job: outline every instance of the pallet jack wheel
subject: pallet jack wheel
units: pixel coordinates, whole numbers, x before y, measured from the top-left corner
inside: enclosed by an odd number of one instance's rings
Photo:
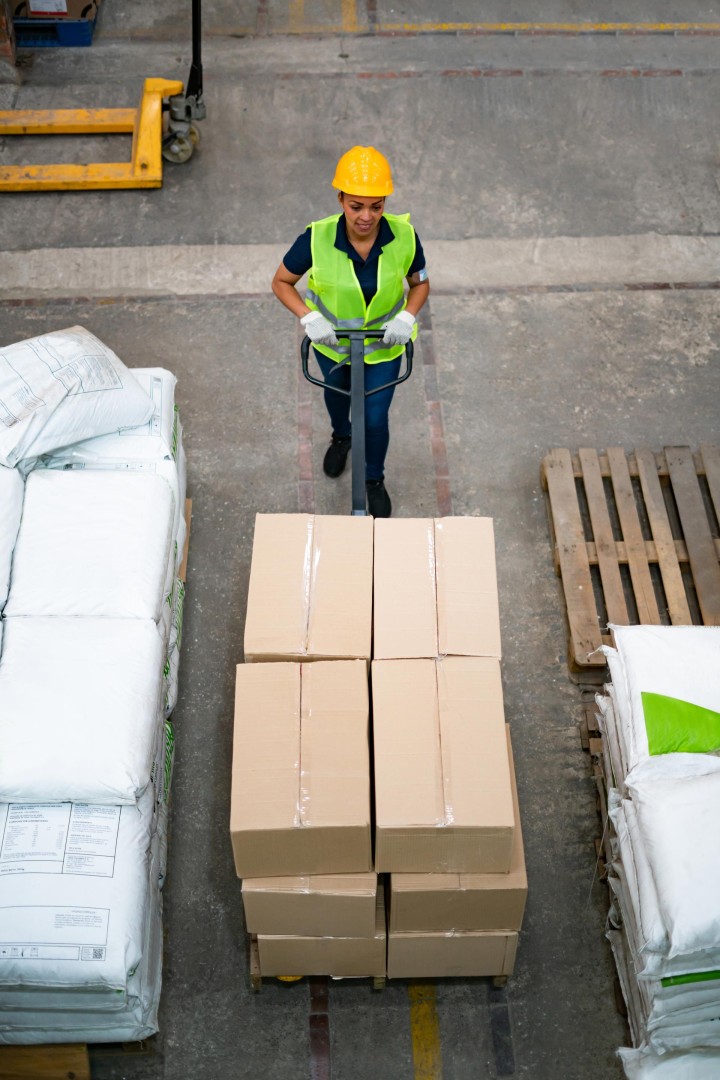
[[[173,137],[171,141],[162,148],[162,156],[164,160],[174,164],[179,164],[187,162],[193,154],[194,148],[192,142],[188,136],[178,135]]]

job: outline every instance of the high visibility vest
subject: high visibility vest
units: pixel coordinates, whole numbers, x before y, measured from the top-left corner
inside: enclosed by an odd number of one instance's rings
[[[405,308],[404,282],[415,255],[416,243],[415,232],[410,222],[410,215],[384,215],[395,237],[393,241],[384,246],[378,260],[377,292],[367,305],[350,256],[334,246],[340,213],[310,224],[312,261],[305,300],[310,309],[320,311],[335,327],[347,329],[377,329]],[[379,338],[365,340],[365,363],[376,363],[396,358],[405,350],[402,345],[386,346]],[[350,353],[349,340],[339,338],[339,346],[314,345],[318,351],[337,362],[346,360]],[[412,331],[413,341],[417,335],[417,324]]]

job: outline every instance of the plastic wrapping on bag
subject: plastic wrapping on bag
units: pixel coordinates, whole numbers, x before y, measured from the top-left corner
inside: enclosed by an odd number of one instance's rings
[[[710,773],[693,777],[691,784],[686,778],[670,779],[644,778],[627,781],[636,811],[642,846],[647,855],[669,941],[668,958],[705,949],[720,949],[720,827],[720,771],[716,769]]]
[[[164,702],[165,716],[169,717],[172,713],[177,702],[179,671],[185,597],[185,585],[180,579],[176,579],[173,594],[167,656],[164,667],[165,687],[165,698]]]
[[[23,476],[16,470],[0,466],[0,612],[2,612],[8,595],[13,554],[21,522],[25,485]]]
[[[686,1053],[674,1053],[659,1055],[647,1049],[633,1050],[623,1048],[619,1052],[628,1080],[716,1080],[720,1074],[720,1051],[698,1050]]]

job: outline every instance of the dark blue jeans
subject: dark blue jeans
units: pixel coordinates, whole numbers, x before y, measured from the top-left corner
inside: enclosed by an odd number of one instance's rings
[[[389,430],[388,415],[395,387],[368,397],[365,402],[366,470],[366,480],[382,480],[384,476],[384,464],[389,444]],[[333,434],[339,438],[351,436],[350,398],[330,391],[324,391],[325,402],[331,421]],[[364,365],[366,391],[382,385],[397,378],[400,370],[401,357],[392,360]],[[317,361],[326,383],[350,390],[350,362],[340,366],[314,349]]]

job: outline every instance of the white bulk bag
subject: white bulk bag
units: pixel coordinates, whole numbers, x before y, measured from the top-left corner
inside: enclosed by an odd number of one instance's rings
[[[0,670],[0,800],[24,802],[70,800],[109,803],[133,803],[147,786],[162,730],[164,644],[157,626],[150,620],[93,618],[15,618],[6,620]]]
[[[669,941],[666,955],[670,958],[707,949],[720,949],[720,788],[720,771],[716,770],[691,777],[657,778],[649,773],[628,780],[628,786],[636,812],[641,844],[648,859]]]
[[[10,591],[5,616],[96,616],[160,620],[163,601],[172,584],[174,499],[169,486],[161,477],[139,473],[69,472],[41,469],[31,472],[26,484],[23,518],[14,554]]]
[[[176,460],[181,435],[178,414],[175,403],[176,376],[164,368],[132,368],[132,375],[153,403],[153,413],[144,424],[134,427],[122,427],[109,434],[76,442],[64,448],[60,455],[69,461],[92,465],[99,461],[132,462],[145,462],[164,459]]]
[[[76,326],[3,347],[0,352],[0,464],[12,467],[25,458],[34,458],[77,441],[147,422],[154,413],[153,404],[128,369],[112,351],[83,327]]]
[[[0,612],[7,600],[13,554],[21,521],[25,484],[22,475],[15,469],[0,466]]]
[[[137,806],[115,806],[65,803],[0,805],[0,831],[3,835],[0,862],[0,987],[5,991],[15,990],[27,999],[24,1007],[33,1007],[27,992],[57,990],[95,992],[99,999],[109,997],[118,1008],[127,1003],[129,978],[142,960],[150,886],[158,887],[150,878],[151,846],[155,813],[153,792],[149,790]]]
[[[164,479],[172,491],[174,503],[172,534],[175,544],[174,573],[179,569],[186,537],[185,505],[186,495],[186,461],[184,449],[180,445],[177,463],[168,459],[160,459],[142,462],[138,461],[125,463],[101,460],[94,463],[86,462],[71,462],[60,456],[44,456],[36,467],[35,472],[38,473],[42,470],[78,471],[89,470],[96,472],[101,471],[114,473],[151,474]]]
[[[162,898],[156,883],[159,863],[159,840],[155,832],[147,862],[148,884],[142,915],[143,928],[140,961],[127,972],[125,988],[96,988],[94,995],[91,989],[80,991],[75,987],[60,986],[54,990],[36,991],[21,989],[3,994],[3,1001],[8,1003],[0,1012],[0,1043],[93,1042],[133,1041],[148,1037],[157,1031],[157,1016],[161,987],[162,965]],[[129,813],[131,808],[124,807],[121,815]],[[115,927],[115,939],[119,937],[119,927]],[[113,999],[115,1004],[108,1008],[108,1002]],[[119,914],[117,906],[112,914]],[[120,930],[130,928],[127,923]]]
[[[618,1051],[628,1080],[717,1080],[720,1075],[720,1052],[716,1050],[696,1050],[689,1052],[658,1055],[647,1049],[634,1049],[623,1048]]]
[[[616,831],[620,859],[614,861],[612,866],[619,883],[617,888],[613,879],[611,886],[619,899],[625,924],[632,933],[638,952],[643,955],[647,952],[663,955],[668,947],[668,937],[660,909],[654,882],[644,851],[637,841],[637,825],[632,804],[624,800],[620,807],[612,810],[610,816]]]
[[[619,713],[618,720],[626,732],[630,757],[628,764],[630,769],[649,757],[678,752],[708,752],[720,749],[720,627],[611,626],[623,677],[619,677],[611,650],[606,650],[618,699]]]

